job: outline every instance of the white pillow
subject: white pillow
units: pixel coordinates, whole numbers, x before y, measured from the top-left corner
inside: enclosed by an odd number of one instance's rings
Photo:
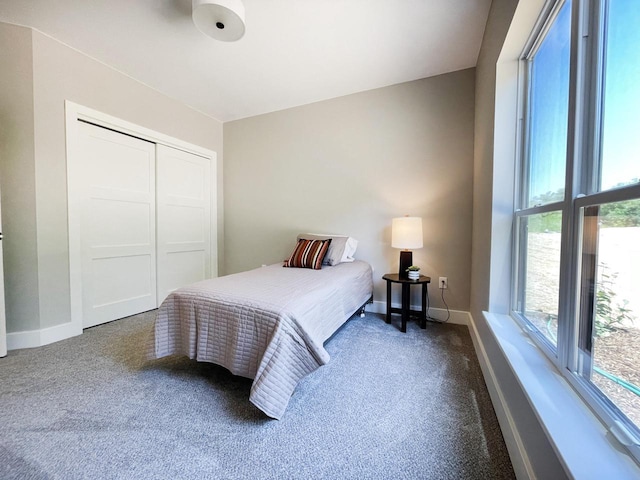
[[[298,234],[297,239],[320,240],[325,240],[330,238],[332,240],[327,253],[324,259],[323,263],[333,266],[341,263],[352,262],[355,260],[354,256],[357,248],[358,242],[355,238],[342,235],[320,234],[310,233]]]

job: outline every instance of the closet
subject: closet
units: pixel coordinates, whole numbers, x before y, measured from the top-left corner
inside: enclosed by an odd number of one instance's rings
[[[75,246],[80,265],[71,266],[71,273],[77,272],[80,280],[75,283],[75,298],[82,302],[82,329],[157,308],[171,291],[182,286],[211,277],[211,160],[197,154],[77,119],[76,130],[76,150],[68,162],[69,194],[69,209],[74,218],[70,220],[70,260]]]

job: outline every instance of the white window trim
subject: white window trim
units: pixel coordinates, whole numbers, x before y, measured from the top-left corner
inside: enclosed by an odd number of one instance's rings
[[[508,315],[483,312],[488,325],[511,369],[521,386],[524,393],[568,476],[577,479],[615,479],[619,480],[640,478],[640,467],[624,450],[578,395],[543,352],[532,343],[515,320]],[[534,474],[527,465],[526,452],[519,452],[524,456],[525,474],[530,478],[534,478]],[[477,331],[474,335],[475,326],[472,322],[472,334],[478,339]],[[514,437],[519,437],[522,433],[515,433]],[[508,406],[502,406],[508,412]]]
[[[577,478],[640,478],[640,467],[589,408],[559,369],[533,342],[527,331],[510,316],[512,267],[511,257],[515,183],[504,182],[509,178],[513,181],[516,177],[514,157],[520,144],[521,126],[513,120],[518,117],[518,109],[523,86],[519,84],[519,66],[521,54],[543,11],[549,8],[547,0],[529,0],[518,5],[496,67],[496,98],[495,103],[492,226],[489,311],[494,313],[484,313],[487,323],[549,440],[568,475]],[[514,438],[520,457],[513,460],[519,478],[535,478],[520,439],[528,432],[518,432],[510,413],[488,359],[484,353],[484,366],[489,365],[485,377],[494,401],[500,403],[496,413],[504,412],[500,422],[503,429],[509,429],[504,438]],[[472,318],[470,328],[474,341],[480,342],[478,350],[480,357],[484,349]]]
[[[575,244],[580,238],[578,232],[580,223],[579,214],[581,205],[635,198],[638,187],[628,187],[623,190],[612,190],[591,194],[581,178],[575,178],[569,173],[565,185],[565,199],[559,203],[523,209],[515,212],[514,219],[524,213],[528,216],[557,209],[562,212],[563,235],[561,248],[564,259],[560,266],[560,301],[558,317],[566,320],[559,324],[557,352],[540,332],[529,324],[514,306],[511,314],[529,334],[538,347],[543,350],[566,379],[597,413],[619,440],[623,441],[638,461],[640,447],[637,435],[629,429],[594,391],[580,375],[576,374],[578,353],[576,345],[578,305],[568,300],[575,298],[580,279],[575,265],[580,265],[580,247]],[[580,164],[582,155],[576,156],[574,150],[591,149],[590,139],[595,136],[583,132],[592,132],[594,124],[593,113],[589,114],[590,106],[596,104],[596,93],[584,87],[600,68],[599,63],[584,61],[588,56],[596,57],[594,47],[601,38],[595,32],[600,30],[602,3],[589,0],[573,0],[572,24],[579,24],[578,31],[574,31],[571,38],[571,76],[574,87],[569,93],[569,120],[567,161],[566,172],[575,172],[574,161]],[[520,61],[529,61],[534,55],[561,8],[567,5],[567,0],[549,0],[547,4],[548,11],[539,17],[544,23],[532,31],[533,42],[528,45]],[[523,185],[527,180],[523,177],[516,177],[516,193],[521,197]],[[524,142],[521,136],[517,163],[521,164],[525,157]],[[514,263],[513,282],[519,282],[517,274],[521,259]],[[528,98],[528,92],[523,89],[518,99],[519,105]],[[514,241],[518,242],[520,232],[514,232]],[[530,67],[526,67],[526,79],[530,74]],[[514,244],[514,252],[518,252],[519,244]],[[591,20],[588,13],[589,8],[593,8]],[[514,296],[519,285],[512,288]],[[517,117],[523,122],[523,114]],[[577,113],[571,110],[577,108]],[[518,203],[524,200],[520,197]]]

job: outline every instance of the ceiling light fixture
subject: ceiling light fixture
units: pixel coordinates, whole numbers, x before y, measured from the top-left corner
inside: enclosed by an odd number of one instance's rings
[[[235,41],[241,38],[245,32],[245,26],[244,19],[245,11],[244,6],[241,0],[192,0],[192,6],[193,12],[192,14],[194,23],[199,30],[205,34],[215,39],[223,41]]]

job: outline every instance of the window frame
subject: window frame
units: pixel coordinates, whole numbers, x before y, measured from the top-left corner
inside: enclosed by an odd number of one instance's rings
[[[586,320],[580,307],[582,283],[581,261],[582,257],[582,211],[587,207],[640,198],[640,183],[599,192],[599,176],[602,169],[602,145],[606,28],[608,0],[548,0],[520,56],[518,72],[518,90],[516,154],[513,225],[511,309],[510,314],[551,361],[610,431],[627,449],[636,462],[640,463],[640,425],[629,427],[629,422],[621,411],[599,393],[594,385],[580,374],[580,327]],[[566,1],[571,1],[571,34],[565,184],[564,200],[543,205],[528,207],[529,131],[528,118],[531,101],[531,90],[530,86],[531,62]],[[522,254],[527,239],[521,227],[523,217],[560,210],[562,214],[558,324],[556,347],[521,312],[520,303],[525,293],[523,273],[526,256]]]
[[[520,58],[518,71],[519,85],[518,119],[519,123],[517,146],[518,158],[515,171],[515,201],[513,247],[511,302],[511,315],[532,338],[535,343],[560,370],[562,363],[561,359],[564,353],[559,340],[555,347],[520,311],[520,304],[523,299],[524,291],[519,289],[519,285],[524,285],[524,259],[519,255],[523,251],[526,239],[521,227],[521,219],[533,215],[558,211],[562,212],[560,285],[563,286],[563,253],[567,250],[565,234],[565,223],[569,221],[565,206],[572,193],[568,186],[569,173],[573,168],[571,162],[572,155],[567,154],[565,174],[565,191],[563,200],[542,205],[535,205],[531,207],[524,207],[528,202],[529,130],[526,116],[529,110],[531,102],[530,76],[531,72],[531,60],[536,54],[563,6],[569,0],[552,0],[547,2],[524,48]],[[569,90],[569,117],[572,110],[572,84],[575,74],[574,69],[570,67]],[[562,302],[558,303],[558,341],[562,327],[560,322]],[[570,55],[573,59],[575,52],[574,39],[572,35]],[[572,138],[572,125],[569,121],[567,132],[567,139]],[[574,12],[571,11],[572,25]]]

